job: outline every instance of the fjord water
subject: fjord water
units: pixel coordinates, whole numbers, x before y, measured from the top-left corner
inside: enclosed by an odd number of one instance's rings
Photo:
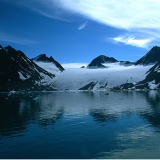
[[[0,93],[0,158],[39,158],[66,159],[79,158],[79,159],[96,158],[160,158],[160,91],[150,91],[110,91],[108,96],[103,92],[68,92],[39,92],[17,93],[12,94],[6,93]]]

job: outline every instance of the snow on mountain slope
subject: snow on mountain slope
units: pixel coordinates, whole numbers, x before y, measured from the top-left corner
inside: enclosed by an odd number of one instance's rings
[[[156,64],[147,71],[145,79],[144,79],[136,84],[135,87],[138,88],[143,88],[152,89],[156,89],[160,88],[160,62]]]
[[[55,74],[55,75],[60,73],[62,71],[60,71],[58,67],[57,69],[57,67],[54,63],[50,62],[44,62],[34,61],[34,63],[35,63],[42,68],[47,71],[53,74]]]
[[[42,67],[43,69],[43,66],[45,70],[46,68],[48,72],[48,69],[52,72],[50,73],[54,72],[55,73],[54,69],[55,70],[56,68],[57,72],[59,70],[60,71],[64,71],[64,69],[58,62],[54,60],[52,56],[50,58],[45,55],[47,54],[42,54],[36,57],[31,59],[33,61],[38,64],[38,61],[41,68]],[[39,63],[42,62],[44,63]],[[47,66],[48,63],[48,67]],[[51,65],[52,64],[54,65]]]
[[[26,56],[22,51],[18,51],[13,48],[10,46],[4,47],[4,48],[0,46],[0,90],[4,91],[13,90],[27,89],[31,90],[33,88],[37,87],[37,90],[44,89],[52,83],[52,79],[56,76],[55,75],[48,72],[37,65]]]
[[[142,80],[146,77],[146,74],[145,73],[153,66],[127,66],[129,67],[122,66],[121,67],[119,63],[112,63],[108,64],[102,64],[105,65],[109,68],[98,69],[78,68],[67,69],[62,73],[61,73],[54,78],[52,85],[54,88],[61,89],[80,89],[84,87],[85,88],[89,87],[89,89],[96,89],[102,87],[106,87],[104,86],[110,87],[123,84],[127,82],[133,83],[138,82]]]

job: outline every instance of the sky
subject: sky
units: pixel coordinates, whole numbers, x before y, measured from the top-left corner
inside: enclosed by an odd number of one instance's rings
[[[121,1],[117,0],[13,0],[0,0],[0,44],[4,47],[9,45],[18,50],[20,50],[26,54],[29,58],[33,58],[41,54],[45,53],[48,57],[52,56],[57,61],[61,64],[66,64],[79,66],[90,63],[92,60],[100,55],[104,55],[109,57],[113,57],[118,60],[136,61],[144,55],[154,46],[159,46],[160,42],[160,0],[125,0]]]

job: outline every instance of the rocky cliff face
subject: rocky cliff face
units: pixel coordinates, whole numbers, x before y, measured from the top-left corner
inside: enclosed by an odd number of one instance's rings
[[[47,85],[48,87],[51,80],[56,76],[46,71],[37,65],[32,61],[21,51],[17,51],[13,48],[10,46],[4,47],[0,46],[0,91],[3,90],[7,91],[14,90],[18,90],[27,89],[31,90],[31,88],[33,89],[36,87],[42,88],[44,89]],[[43,86],[43,87],[39,87],[41,86]]]
[[[136,61],[135,65],[144,65],[157,64],[155,63],[160,62],[160,47],[156,46],[154,46],[149,52],[137,61]]]

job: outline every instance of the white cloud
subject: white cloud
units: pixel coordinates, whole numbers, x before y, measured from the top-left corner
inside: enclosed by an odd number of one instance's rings
[[[107,25],[117,28],[126,30],[131,36],[136,30],[137,34],[142,34],[140,33],[146,34],[145,38],[137,39],[135,38],[135,34],[134,36],[127,39],[120,37],[116,38],[115,40],[120,41],[128,45],[139,47],[147,48],[151,41],[152,42],[157,40],[160,36],[160,22],[159,20],[160,14],[159,10],[160,2],[159,0],[125,0],[121,1],[117,0],[84,0],[86,1],[80,0],[59,0],[57,4],[57,0],[52,0],[53,4],[66,11],[71,14],[78,14],[88,19]]]
[[[122,36],[118,36],[120,37],[112,38],[115,42],[121,42],[126,44],[127,45],[135,46],[138,47],[147,48],[148,50],[148,47],[149,43],[153,41],[153,39],[152,38],[144,39],[137,39],[133,36],[126,37]]]
[[[82,66],[86,66],[85,67],[89,64],[85,63],[67,63],[65,64],[60,64],[65,68],[81,68]]]
[[[113,26],[119,28],[131,29],[134,28],[159,28],[160,24],[159,20],[160,14],[159,10],[160,2],[159,0],[122,0],[124,1],[115,0],[109,1],[111,0],[84,0],[86,1],[80,0],[59,0],[57,3],[57,0],[52,0],[53,4],[57,5],[58,7],[66,10],[69,12],[76,13],[84,16],[88,18],[104,24]]]
[[[7,1],[28,7],[44,15],[49,17],[54,18],[58,16],[61,17],[65,17],[67,12],[68,13],[76,15],[75,14],[75,13],[87,18],[103,24],[112,26],[118,28],[127,29],[146,28],[159,29],[160,27],[160,22],[159,20],[160,14],[159,10],[160,2],[159,0],[122,0],[124,1],[114,0],[110,1],[110,0],[58,0],[20,0],[22,1],[17,0],[13,1],[9,0],[5,0]]]
[[[88,22],[87,20],[86,22],[81,25],[80,25],[78,29],[80,30],[84,29]]]
[[[72,16],[79,15],[87,19],[92,20],[99,23],[113,27],[126,30],[127,32],[131,32],[130,35],[134,32],[146,34],[145,39],[135,39],[135,35],[131,38],[127,40],[121,39],[117,39],[117,41],[124,41],[123,43],[130,45],[147,48],[146,45],[150,43],[152,38],[156,40],[160,37],[160,19],[159,21],[160,13],[159,9],[160,5],[160,0],[122,0],[124,1],[116,0],[26,0],[20,0],[22,1],[16,0],[14,1],[10,0],[6,0],[19,5],[27,7],[47,17],[62,20],[70,20]],[[83,23],[78,29],[83,29],[87,23]]]

